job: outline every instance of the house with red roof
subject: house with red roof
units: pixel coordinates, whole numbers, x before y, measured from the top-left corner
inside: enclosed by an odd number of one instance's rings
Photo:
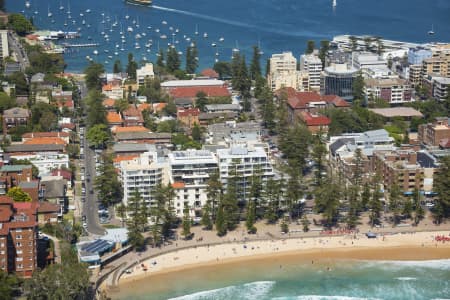
[[[106,116],[109,127],[112,128],[117,126],[120,127],[123,125],[123,120],[121,114],[114,111],[108,111]]]
[[[219,78],[219,74],[214,70],[210,68],[208,68],[203,70],[202,69],[201,74],[202,76],[208,78],[213,79],[217,79]]]
[[[178,108],[177,113],[177,120],[186,127],[190,129],[192,129],[194,125],[195,124],[199,124],[199,119],[200,111],[198,108],[194,108],[186,109]]]
[[[307,112],[316,113],[320,110],[330,108],[338,108],[345,109],[350,107],[350,104],[342,98],[338,96],[334,95],[322,95],[316,92],[299,92],[292,88],[285,88],[280,90],[276,91],[276,96],[279,98],[286,97],[287,99],[288,116],[290,121],[294,121],[298,112]]]
[[[305,124],[310,132],[314,134],[320,133],[325,134],[328,132],[331,121],[328,117],[314,113],[312,113],[305,111],[298,111],[297,114],[298,119]]]
[[[122,114],[123,116],[123,125],[124,127],[135,126],[142,126],[144,125],[144,121],[143,116],[141,111],[134,106],[128,106],[130,107],[125,110],[124,110]]]

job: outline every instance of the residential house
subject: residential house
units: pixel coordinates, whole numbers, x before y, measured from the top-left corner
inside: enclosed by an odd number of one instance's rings
[[[40,201],[39,205],[37,210],[38,224],[43,225],[47,224],[48,223],[56,223],[62,217],[61,212],[61,208],[59,204],[55,204],[45,201]]]
[[[331,123],[331,119],[325,116],[317,114],[318,113],[312,113],[304,111],[301,111],[297,113],[298,118],[305,124],[310,132],[314,134],[327,134],[328,132],[329,126]]]
[[[31,198],[33,202],[38,202],[39,200],[39,181],[37,180],[33,180],[29,181],[21,181],[18,186],[20,187],[22,191],[28,194]]]
[[[3,111],[3,134],[7,134],[8,130],[11,128],[19,126],[24,126],[28,125],[29,120],[31,116],[30,110],[17,107],[9,109]]]
[[[112,128],[119,127],[123,126],[123,120],[121,114],[114,111],[108,111],[106,117],[108,124],[109,127]]]
[[[64,141],[65,145],[70,143],[70,134],[65,132],[29,132],[31,133],[26,133],[22,135],[22,142],[24,143],[31,140],[32,141],[36,138],[58,138]],[[59,144],[61,143],[56,143]]]
[[[43,177],[40,183],[40,199],[47,201],[51,203],[60,205],[61,209],[60,214],[66,213],[68,208],[67,187],[67,181],[64,179],[55,179],[51,177],[47,178]]]
[[[124,90],[122,86],[117,84],[106,84],[102,86],[102,93],[108,98],[110,98],[116,100],[123,99],[124,97]]]
[[[445,140],[450,139],[450,125],[449,118],[441,117],[443,118],[436,118],[435,122],[426,124],[419,125],[418,132],[418,138],[420,142],[426,145],[431,146],[439,146],[441,142]]]
[[[144,124],[144,120],[141,111],[140,111],[134,106],[130,106],[130,107],[123,111],[122,116],[123,114],[123,121],[124,127],[135,126],[143,126]]]
[[[6,187],[6,191],[10,188],[15,186],[19,186],[20,182],[26,181],[25,182],[29,181],[33,178],[32,175],[32,166],[30,165],[3,165],[0,169],[0,177],[4,178],[5,180]]]
[[[193,128],[195,124],[199,125],[199,119],[200,111],[198,108],[184,109],[178,108],[177,111],[177,119],[181,124],[189,129]]]

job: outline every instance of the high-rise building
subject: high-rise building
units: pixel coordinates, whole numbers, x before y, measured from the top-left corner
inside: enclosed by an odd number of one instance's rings
[[[408,63],[412,65],[415,65],[422,64],[423,60],[431,57],[433,52],[429,49],[422,47],[417,47],[415,48],[410,48],[408,51]]]
[[[151,63],[146,63],[145,65],[140,68],[136,70],[136,76],[137,82],[139,86],[144,86],[146,82],[146,80],[150,80],[154,79],[155,74],[154,73],[153,64]]]
[[[220,180],[226,189],[231,177],[235,179],[238,196],[239,200],[242,201],[248,200],[248,194],[250,191],[253,175],[257,176],[263,183],[275,176],[267,154],[263,147],[257,147],[242,145],[236,145],[226,149],[218,149],[217,154],[219,162]]]
[[[297,67],[297,60],[292,54],[292,52],[284,52],[280,54],[273,54],[270,60],[270,71],[268,75],[268,83],[273,91],[277,90],[283,87],[292,87],[296,89],[298,84],[296,65]]]
[[[410,65],[409,68],[409,81],[412,87],[415,87],[420,85],[422,80],[422,65],[420,64],[416,64],[414,65]]]
[[[353,100],[353,82],[357,75],[358,71],[357,69],[346,64],[334,64],[324,69],[326,70],[322,73],[323,81],[323,93],[326,95],[337,95],[346,100],[349,101]]]
[[[0,30],[0,59],[2,60],[7,57],[9,56],[9,52],[8,35],[8,31],[6,30]]]
[[[301,55],[300,62],[300,70],[303,71],[307,72],[309,79],[309,86],[310,90],[316,91],[320,91],[321,85],[322,62],[319,58],[319,57],[313,54],[303,54],[305,55]]]
[[[218,163],[215,154],[206,150],[189,150],[185,151],[176,151],[169,153],[168,158],[170,173],[170,180],[176,192],[176,197],[174,205],[175,212],[179,217],[183,216],[185,207],[189,206],[189,212],[191,217],[199,217],[202,208],[208,200],[206,191],[209,179],[214,173],[218,171]]]

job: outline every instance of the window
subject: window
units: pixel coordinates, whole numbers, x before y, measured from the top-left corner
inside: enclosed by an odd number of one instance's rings
[[[18,257],[17,256],[16,261],[23,261],[23,257]]]
[[[22,235],[18,235],[17,234],[16,239],[22,239]]]
[[[20,242],[16,242],[16,246],[19,247],[23,246],[22,245]]]

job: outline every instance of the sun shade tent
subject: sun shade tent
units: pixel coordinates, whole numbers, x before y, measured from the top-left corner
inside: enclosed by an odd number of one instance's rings
[[[376,238],[377,236],[375,233],[369,232],[367,233],[366,234],[367,238]]]

